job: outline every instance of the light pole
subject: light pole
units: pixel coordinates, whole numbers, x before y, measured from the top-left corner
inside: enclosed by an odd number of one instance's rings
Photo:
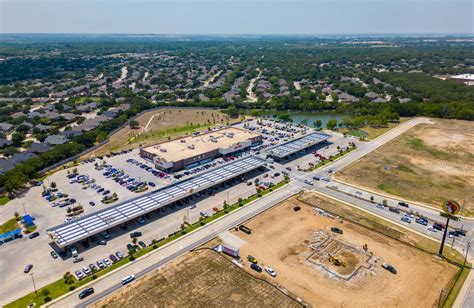
[[[34,289],[35,294],[37,294],[36,285],[35,287],[34,275],[33,277],[34,273],[30,273],[29,275],[31,276]]]
[[[466,263],[468,253],[471,245],[471,241],[470,240],[467,244],[466,252],[464,261],[463,266],[464,268]]]

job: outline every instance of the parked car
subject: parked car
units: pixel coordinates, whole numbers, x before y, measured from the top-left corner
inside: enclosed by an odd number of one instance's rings
[[[105,268],[106,267],[104,263],[100,260],[99,260],[96,262],[98,267],[101,269]]]
[[[119,251],[118,251],[114,254],[120,259],[121,259],[125,256]]]
[[[118,260],[118,259],[114,254],[110,254],[109,257],[112,262],[117,262]]]
[[[273,269],[269,267],[265,267],[265,270],[270,276],[275,277],[276,277],[276,273]]]
[[[29,239],[32,239],[38,237],[40,235],[39,232],[35,232],[29,235]]]
[[[79,270],[76,270],[75,273],[78,279],[80,280],[80,279],[84,278],[84,274]]]
[[[53,258],[56,259],[58,258],[58,254],[54,251],[51,251],[50,253]]]
[[[129,275],[125,277],[122,280],[122,284],[124,285],[129,283],[135,279],[135,276],[133,275]]]
[[[110,266],[111,265],[111,261],[107,258],[104,258],[103,261],[104,262],[106,266]]]
[[[343,230],[337,227],[331,227],[331,231],[335,233],[342,234],[343,234]]]
[[[250,266],[252,269],[260,273],[261,271],[262,273],[262,271],[261,267],[254,263],[253,262]]]
[[[33,267],[33,266],[32,264],[28,264],[24,269],[24,273],[29,273]]]
[[[258,262],[253,256],[249,255],[247,256],[247,260],[254,264],[257,264]]]
[[[77,258],[76,256],[73,260],[73,263],[78,263],[84,260],[84,258],[79,256]]]
[[[101,240],[97,242],[97,244],[101,245],[105,245],[103,246],[107,245],[107,241],[103,240]]]
[[[142,248],[146,248],[146,244],[142,241],[139,241],[138,243]]]
[[[90,288],[87,288],[81,291],[78,296],[80,300],[81,299],[82,299],[94,293],[94,291],[93,287],[88,287]]]
[[[135,246],[130,243],[128,243],[127,246],[126,245],[128,251],[135,251]]]
[[[88,267],[83,267],[83,269],[82,270],[85,275],[89,275],[91,272],[90,268]]]
[[[391,265],[387,263],[383,263],[382,266],[385,269],[394,274],[397,274],[397,270]]]
[[[142,232],[136,231],[131,233],[130,232],[130,236],[131,238],[138,237],[139,237],[143,235]]]

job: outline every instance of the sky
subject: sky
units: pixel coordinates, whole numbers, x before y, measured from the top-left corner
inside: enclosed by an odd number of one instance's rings
[[[66,0],[0,0],[0,33],[144,33],[167,34],[350,34],[431,33],[451,33],[474,34],[474,0],[252,0]]]

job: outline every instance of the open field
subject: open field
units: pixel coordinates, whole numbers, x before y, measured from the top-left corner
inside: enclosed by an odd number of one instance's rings
[[[223,125],[237,121],[240,119],[232,119],[225,114],[217,110],[203,109],[177,109],[172,108],[168,109],[162,109],[148,112],[138,117],[139,128],[131,129],[128,125],[118,132],[112,135],[108,143],[87,155],[89,157],[103,155],[109,152],[124,149],[134,148],[140,145],[144,146],[167,140],[176,137],[187,135],[195,130],[204,129],[218,125]]]
[[[436,119],[434,125],[421,125],[414,128],[336,174],[338,179],[377,191],[392,194],[411,200],[423,202],[439,208],[443,200],[447,198],[457,200],[464,208],[463,215],[474,215],[474,202],[472,193],[474,189],[474,122],[455,120],[442,120]]]
[[[369,141],[374,139],[385,133],[393,128],[406,121],[410,119],[411,118],[400,118],[400,122],[398,123],[388,123],[387,127],[380,127],[380,128],[368,126],[363,127],[357,130],[349,130],[345,128],[341,128],[339,131],[342,133],[344,133],[355,136],[361,138],[362,136],[364,141]]]
[[[270,285],[254,278],[238,268],[225,258],[210,250],[200,250],[188,253],[162,268],[152,273],[112,295],[96,303],[93,307],[151,307],[221,307],[224,302],[227,307],[301,307],[297,303]]]
[[[274,283],[282,286],[314,306],[329,307],[341,306],[364,307],[398,306],[403,307],[431,307],[437,303],[440,289],[450,287],[459,268],[447,262],[437,260],[431,255],[372,230],[347,221],[341,222],[337,219],[317,214],[314,207],[300,201],[296,198],[292,198],[244,224],[253,230],[251,235],[238,231],[232,231],[248,243],[240,247],[240,256],[250,254],[256,258],[261,266],[271,266],[277,273],[277,278],[271,278],[266,273],[258,274]],[[345,207],[341,203],[333,204],[308,192],[303,197],[318,207],[324,204],[330,207]],[[391,263],[399,272],[395,275],[380,267],[383,262]],[[344,230],[342,235],[329,231],[334,225]],[[410,233],[409,238],[416,241],[419,236]],[[293,208],[298,205],[302,209],[295,212]],[[365,243],[368,250],[362,249]],[[245,268],[251,271],[246,263]]]

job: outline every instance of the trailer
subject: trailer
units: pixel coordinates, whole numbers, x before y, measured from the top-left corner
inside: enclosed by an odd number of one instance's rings
[[[247,234],[251,234],[251,229],[243,225],[241,225],[237,228]]]
[[[228,244],[222,244],[222,252],[226,253],[226,254],[231,256],[235,258],[237,258],[239,255],[239,248],[236,247]]]

